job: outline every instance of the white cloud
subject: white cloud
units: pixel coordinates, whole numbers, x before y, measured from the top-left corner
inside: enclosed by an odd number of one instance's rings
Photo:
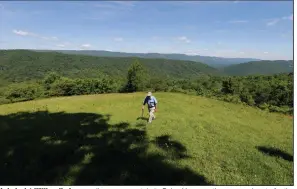
[[[291,16],[285,16],[281,18],[284,20],[293,20],[293,14],[289,15]]]
[[[90,44],[84,44],[80,46],[85,47],[87,48],[91,46]]]
[[[17,35],[25,37],[32,37],[43,40],[48,41],[47,45],[49,45],[46,47],[58,47],[63,48],[68,47],[66,48],[71,48],[71,43],[67,42],[65,42],[61,41],[58,37],[54,36],[49,37],[38,34],[32,32],[21,30],[13,30],[12,32]],[[86,44],[82,45],[82,48],[89,48],[90,46],[89,44]],[[57,44],[52,44],[52,42],[60,42]]]
[[[91,47],[91,45],[89,44],[82,44],[81,47],[81,49],[87,49]]]
[[[19,30],[13,30],[13,34],[14,33],[17,35],[26,36],[30,35],[30,33],[25,31]]]
[[[66,48],[71,48],[72,44],[71,46],[71,43],[67,42],[63,42],[63,43],[56,44],[57,47],[65,48],[68,47]]]
[[[114,41],[118,42],[122,42],[123,40],[123,38],[119,37],[115,38],[114,37]]]
[[[23,36],[27,36],[39,38],[45,40],[51,40],[58,41],[58,38],[56,37],[50,37],[44,36],[34,33],[22,30],[13,30],[12,32],[17,35]]]
[[[245,54],[245,52],[239,52],[239,54]]]
[[[263,52],[264,54],[268,54],[268,52]]]
[[[274,19],[266,23],[267,26],[272,26],[277,24],[280,20],[281,19],[276,18],[278,19]]]
[[[249,21],[245,20],[232,20],[234,21],[230,21],[228,22],[234,24],[241,23],[247,23]]]
[[[272,26],[277,24],[278,23],[282,20],[291,20],[292,22],[293,18],[293,14],[289,15],[291,16],[285,16],[281,18],[270,19],[266,24],[268,26]]]
[[[190,43],[192,41],[190,40],[185,36],[182,36],[177,38],[178,40],[186,43]]]
[[[51,37],[52,40],[58,40],[58,38],[56,37]]]

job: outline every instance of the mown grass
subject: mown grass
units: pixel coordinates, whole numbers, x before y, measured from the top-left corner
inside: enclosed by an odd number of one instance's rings
[[[146,125],[146,119],[139,119],[141,112],[141,103],[145,94],[141,93],[115,94],[79,96],[56,98],[10,104],[0,106],[0,185],[12,184],[17,185],[27,184],[70,185],[84,184],[89,185],[172,185],[180,184],[189,185],[293,185],[293,118],[279,114],[265,112],[253,108],[200,97],[181,94],[165,93],[155,93],[159,103],[157,118],[151,125]]]

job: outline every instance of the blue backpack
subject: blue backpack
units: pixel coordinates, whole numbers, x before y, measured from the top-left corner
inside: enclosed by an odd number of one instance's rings
[[[153,96],[149,97],[147,97],[146,101],[148,105],[149,108],[151,108],[155,107],[156,103]]]

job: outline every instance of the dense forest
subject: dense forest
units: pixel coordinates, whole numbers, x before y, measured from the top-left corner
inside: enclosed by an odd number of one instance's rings
[[[130,64],[137,59],[146,67],[151,77],[162,77],[174,79],[192,79],[202,75],[219,75],[223,76],[232,75],[239,75],[239,76],[260,74],[258,75],[267,75],[281,73],[288,73],[293,71],[292,65],[292,61],[259,61],[240,64],[223,68],[224,69],[216,69],[207,65],[207,64],[191,61],[144,58],[128,57],[103,57],[72,54],[73,55],[54,52],[38,52],[26,50],[0,50],[0,86],[6,86],[8,83],[42,79],[47,72],[55,72],[63,76],[71,78],[95,78],[99,75],[108,75],[114,78],[122,79],[126,77],[126,74]]]
[[[43,53],[39,52],[23,51],[1,51],[0,74],[1,81],[0,96],[0,103],[9,103],[56,96],[64,96],[109,93],[124,92],[149,91],[179,92],[194,95],[199,95],[222,100],[234,103],[242,103],[250,106],[254,106],[266,110],[289,114],[293,114],[293,73],[288,73],[269,75],[229,76],[223,74],[219,74],[217,70],[201,63],[158,59],[154,60],[129,58],[108,58],[77,55],[67,55],[58,53],[50,52]]]
[[[0,80],[4,81],[17,82],[44,78],[45,73],[52,72],[56,72],[64,76],[72,78],[93,78],[103,74],[115,77],[123,78],[126,74],[129,66],[136,58],[132,57],[100,57],[81,55],[71,55],[54,52],[37,52],[25,50],[0,50]],[[219,71],[205,64],[196,62],[175,60],[157,59],[143,59],[137,58],[141,63],[145,65],[152,76],[161,76],[175,78],[191,78],[203,74],[218,74]]]

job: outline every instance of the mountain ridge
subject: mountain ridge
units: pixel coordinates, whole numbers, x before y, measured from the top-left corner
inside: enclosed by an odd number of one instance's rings
[[[118,52],[114,51],[96,50],[34,50],[37,51],[43,51],[41,52],[53,51],[68,54],[72,54],[87,55],[94,56],[115,57],[128,57],[149,58],[153,58],[151,59],[160,58],[174,60],[192,61],[206,64],[215,68],[218,68],[236,64],[248,62],[253,61],[259,61],[262,59],[250,58],[228,58],[222,57],[208,56],[194,55],[190,55],[179,53],[136,53]]]
[[[293,60],[265,60],[261,61],[252,61],[250,62],[233,65],[228,66],[221,69],[220,70],[224,73],[231,76],[237,76],[258,75],[267,75],[283,73],[289,73],[293,72]]]

